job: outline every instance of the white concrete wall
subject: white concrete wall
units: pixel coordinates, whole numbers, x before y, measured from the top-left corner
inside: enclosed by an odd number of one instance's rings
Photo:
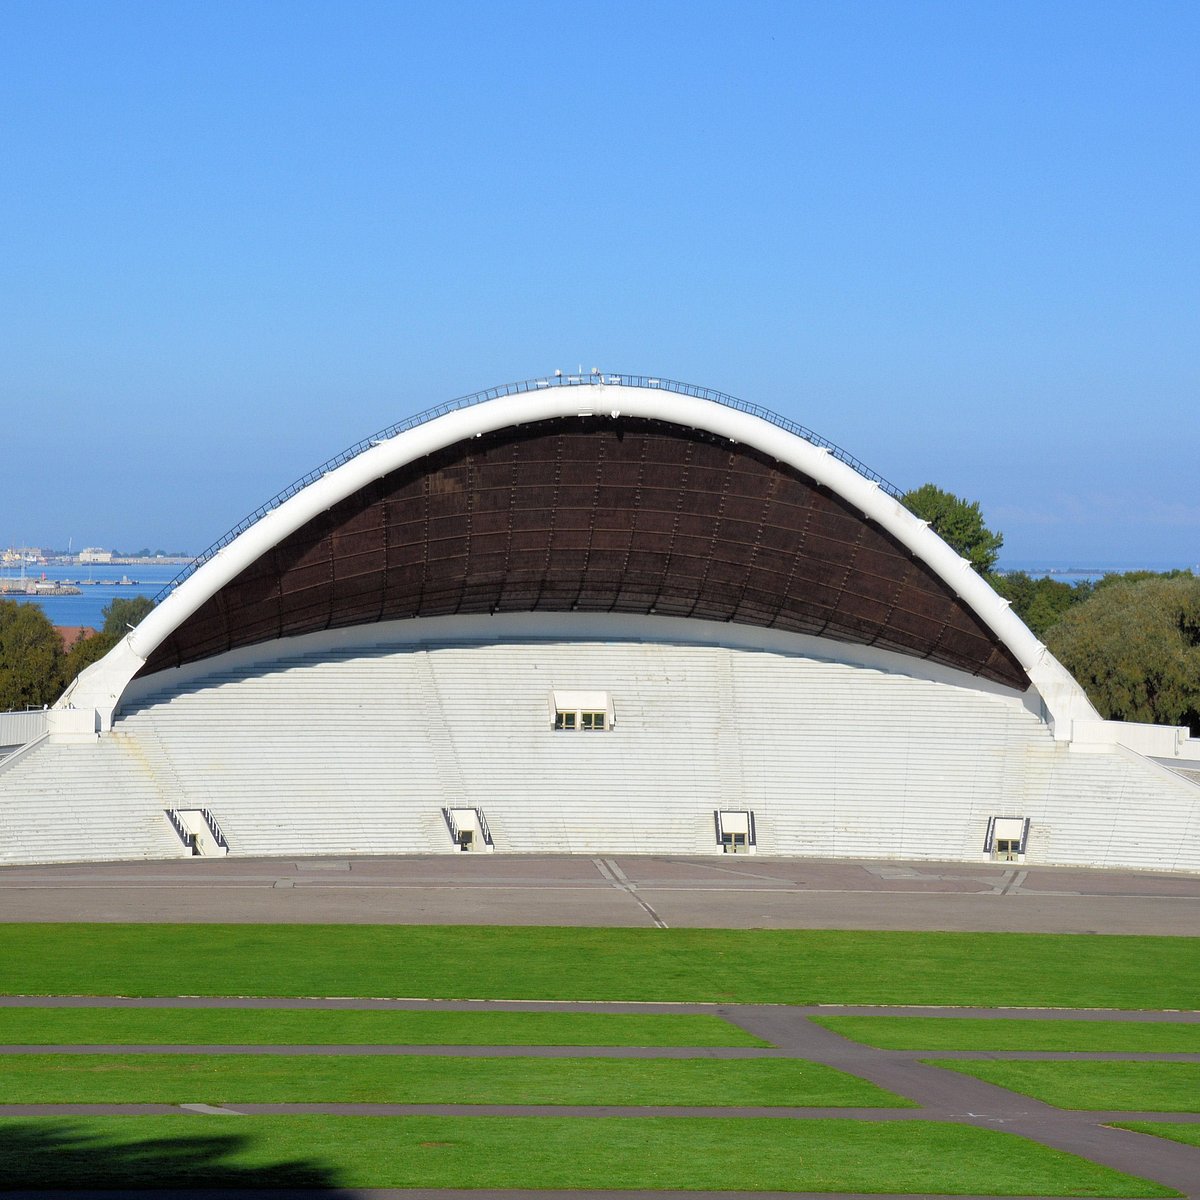
[[[14,748],[30,742],[43,735],[47,729],[48,714],[47,710],[39,710],[0,713],[0,748]],[[0,749],[0,757],[4,756]]]
[[[824,643],[828,659],[744,645],[565,639],[477,644],[369,645],[360,631],[335,647],[322,638],[277,642],[273,661],[252,663],[244,653],[210,663],[210,672],[165,672],[146,681],[111,733],[84,745],[45,743],[0,774],[0,862],[178,856],[184,849],[163,815],[164,808],[211,808],[235,855],[455,852],[441,808],[479,807],[489,823],[498,852],[617,852],[715,854],[714,808],[748,808],[756,813],[759,854],[983,861],[986,824],[993,815],[1031,818],[1027,862],[1200,871],[1200,788],[1116,746],[1081,755],[1059,741],[1019,695],[904,661],[905,672],[831,657],[861,658],[860,650]],[[612,697],[616,726],[602,733],[554,733],[547,724],[547,696],[555,690],[604,690]]]

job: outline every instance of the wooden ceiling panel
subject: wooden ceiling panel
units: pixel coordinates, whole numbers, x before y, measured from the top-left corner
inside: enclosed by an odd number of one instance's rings
[[[703,433],[644,419],[563,418],[471,438],[395,471],[342,501],[283,540],[187,618],[153,654],[142,675],[282,636],[400,617],[526,611],[606,611],[676,615],[757,625],[869,644],[928,659],[1022,689],[1028,682],[1016,659],[952,591],[893,537],[824,487],[754,449]]]

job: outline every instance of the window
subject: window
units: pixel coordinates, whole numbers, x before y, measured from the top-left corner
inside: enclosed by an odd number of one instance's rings
[[[590,690],[556,690],[549,695],[548,709],[551,729],[561,732],[585,731],[590,732],[604,732],[614,729],[615,717],[611,696],[607,692]]]

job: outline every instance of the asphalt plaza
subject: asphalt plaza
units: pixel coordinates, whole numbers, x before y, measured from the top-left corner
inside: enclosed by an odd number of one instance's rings
[[[1167,873],[1115,872],[981,862],[977,864],[791,859],[725,855],[710,857],[457,854],[385,858],[186,859],[158,861],[0,868],[0,921],[97,921],[528,925],[695,928],[775,928],[976,931],[1183,935],[1200,935],[1200,877]]]

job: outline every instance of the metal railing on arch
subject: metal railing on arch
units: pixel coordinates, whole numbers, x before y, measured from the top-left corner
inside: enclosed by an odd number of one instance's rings
[[[834,443],[811,430],[766,408],[714,389],[655,376],[594,370],[587,373],[548,375],[496,386],[440,403],[357,442],[298,479],[252,511],[194,559],[155,595],[154,602],[159,603],[193,573],[258,521],[315,481],[380,443],[446,414],[508,396],[540,391],[550,388],[614,385],[660,390],[702,399],[754,416],[820,447],[895,498],[901,498],[901,490]]]

